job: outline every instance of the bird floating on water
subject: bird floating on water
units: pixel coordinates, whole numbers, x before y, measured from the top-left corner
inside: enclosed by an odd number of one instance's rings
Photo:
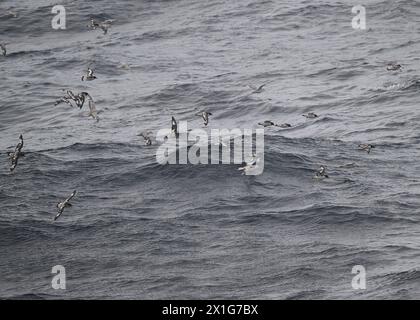
[[[82,81],[92,81],[94,80],[98,78],[94,75],[93,76],[94,71],[90,68],[88,68],[86,72],[86,75],[83,75],[81,78]]]
[[[399,64],[393,63],[389,63],[391,64],[388,64],[386,69],[389,71],[402,71],[402,66]]]
[[[358,145],[359,150],[365,151],[369,154],[372,148],[375,148],[375,146],[370,144],[359,144],[359,147]]]
[[[58,219],[61,215],[66,207],[71,207],[72,205],[70,202],[71,199],[76,195],[77,191],[73,191],[71,195],[66,199],[62,202],[60,202],[57,204],[58,212],[56,216],[54,217],[54,221]]]
[[[320,179],[329,178],[329,177],[326,173],[326,167],[322,166],[320,166],[320,168],[316,173],[314,177],[315,178]]]
[[[261,122],[257,124],[264,127],[276,126],[277,127],[286,128],[290,128],[291,126],[290,124],[286,123],[280,124],[276,124],[272,121],[268,120],[263,121],[265,122]]]
[[[307,114],[301,115],[309,119],[313,119],[318,117],[318,115],[312,112],[310,112]]]
[[[100,22],[97,21],[92,18],[91,17],[90,24],[87,26],[94,30],[98,28],[99,28],[103,30],[104,34],[107,34],[108,30],[109,29],[111,25],[115,20],[111,19],[110,19]]]

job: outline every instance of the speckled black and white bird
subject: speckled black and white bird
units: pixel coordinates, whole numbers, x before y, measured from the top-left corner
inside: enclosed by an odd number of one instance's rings
[[[76,106],[80,108],[78,109],[82,109],[83,106],[86,100],[86,97],[89,101],[93,101],[92,97],[86,92],[82,92],[75,96],[74,101],[76,102]]]
[[[59,202],[57,205],[58,210],[58,214],[54,217],[54,221],[58,219],[61,215],[66,207],[71,207],[72,205],[70,202],[71,199],[76,195],[77,191],[73,191],[71,195],[66,199],[62,202]]]
[[[196,116],[198,116],[202,117],[203,121],[204,121],[204,125],[207,126],[209,121],[209,116],[213,114],[212,113],[205,111],[203,111],[196,114]]]
[[[111,19],[103,21],[104,22],[99,22],[91,18],[90,23],[88,26],[92,29],[94,30],[98,28],[102,29],[105,35],[106,33],[107,35],[108,30],[113,22],[115,21]]]
[[[6,56],[7,53],[6,44],[1,44],[0,42],[0,48],[2,52],[2,55],[5,56]]]
[[[265,122],[261,122],[257,124],[264,127],[277,126],[275,127],[287,128],[291,127],[291,125],[287,123],[280,124],[276,124],[272,121],[268,120],[263,121]]]
[[[88,68],[86,72],[86,75],[83,75],[81,78],[82,81],[92,81],[98,78],[92,73],[94,73],[93,69],[89,68]]]
[[[365,151],[369,154],[372,148],[375,148],[375,146],[370,144],[359,144],[359,147],[358,145],[359,150]]]
[[[320,166],[320,169],[316,172],[315,177],[315,178],[320,179],[329,178],[329,177],[326,173],[326,167],[322,166]]]
[[[309,119],[313,119],[318,117],[318,115],[312,112],[310,112],[307,114],[301,115]]]
[[[78,99],[71,90],[67,90],[64,96],[57,100],[54,105],[56,106],[61,103],[65,103],[71,105],[69,106],[73,106],[72,101],[76,102],[77,98]]]
[[[257,124],[264,127],[275,126],[275,123],[269,120],[265,120],[264,122],[260,122]]]
[[[10,171],[14,171],[17,165],[18,165],[18,161],[20,157],[24,156],[24,154],[22,151],[22,150],[24,143],[23,139],[23,135],[21,134],[19,137],[20,140],[16,147],[14,152],[9,152],[8,155],[11,162]]]
[[[386,69],[388,70],[386,71],[400,71],[402,70],[402,66],[399,64],[394,63],[389,63],[391,64],[388,64]]]
[[[145,145],[148,146],[152,145],[152,141],[149,135],[151,133],[149,132],[143,132],[137,135],[143,137]]]

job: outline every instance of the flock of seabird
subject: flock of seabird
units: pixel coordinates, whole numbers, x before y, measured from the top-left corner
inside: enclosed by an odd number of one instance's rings
[[[64,103],[81,110],[87,99],[89,108],[89,116],[99,122],[99,119],[94,100],[88,92],[81,92],[76,94],[69,90],[64,90],[65,94],[55,102],[55,106]],[[23,135],[19,135],[19,142],[13,152],[7,152],[10,162],[10,171],[13,172],[17,167],[19,159],[24,156],[22,149],[24,145]],[[91,30],[101,29],[105,35],[114,20],[106,20],[101,22],[97,21],[92,18],[88,26]],[[66,207],[71,207],[70,201],[77,193],[76,189],[70,196],[63,201],[57,204],[58,214],[54,217],[54,221],[60,217]],[[246,162],[243,167],[237,169],[246,174],[256,167],[259,160],[254,153],[250,162]],[[273,126],[283,128],[289,128],[293,126],[288,123],[277,124],[270,120],[266,120],[257,124],[264,127],[269,127]],[[97,79],[92,68],[89,67],[81,78],[81,81],[92,81]],[[206,111],[201,111],[195,115],[202,118],[204,126],[208,126],[209,118],[213,113]],[[321,166],[316,172],[314,178],[319,179],[329,178],[326,172],[326,166]],[[151,132],[143,132],[137,135],[142,137],[146,146],[152,145]],[[171,123],[171,132],[175,137],[179,137],[177,120],[172,116]],[[385,68],[389,71],[402,71],[401,64],[391,63]],[[368,144],[361,144],[358,146],[359,150],[365,151],[369,154],[375,146]],[[253,90],[251,94],[258,94],[264,91],[265,84],[256,87],[251,85],[249,87]],[[314,119],[319,117],[313,112],[301,115],[308,119]],[[3,56],[7,55],[6,43],[0,43],[0,49]],[[17,13],[9,12],[10,15],[17,17]],[[226,146],[223,142],[219,143]]]
[[[98,112],[96,108],[94,100],[88,92],[81,92],[76,94],[69,90],[64,90],[65,94],[55,102],[54,106],[65,103],[73,107],[77,107],[81,110],[87,100],[89,108],[89,116],[99,122]],[[13,152],[9,152],[7,153],[10,163],[10,171],[13,172],[17,167],[19,159],[25,155],[22,151],[24,144],[23,136],[22,133],[19,137],[19,142]],[[101,22],[91,19],[88,27],[93,30],[100,28],[106,35],[111,25],[114,20],[106,20]],[[77,191],[75,190],[67,199],[57,204],[58,214],[54,217],[54,221],[58,219],[66,208],[71,206],[70,200],[76,195]],[[86,74],[81,77],[81,81],[92,81],[98,78],[94,75],[94,71],[90,67],[86,70]],[[7,53],[6,43],[0,43],[1,55],[5,57]],[[17,13],[9,11],[3,16],[11,16],[15,18],[17,17]],[[151,142],[149,137],[145,137],[146,144],[150,146]]]
[[[270,127],[291,128],[292,126],[291,124],[287,123],[278,124],[270,120],[266,120],[262,122],[259,122],[258,125],[265,127]],[[316,171],[314,178],[318,179],[322,179],[330,177],[326,173],[326,166],[321,166],[318,171]],[[386,67],[386,71],[402,71],[403,68],[401,64],[393,63],[389,63]],[[369,154],[375,146],[371,144],[359,144],[358,147],[359,150],[365,151]],[[256,165],[256,158],[254,157],[252,161],[245,166],[239,169],[245,172],[251,168],[251,167]],[[251,93],[261,93],[264,89],[265,84],[258,87],[252,86],[248,86],[254,91]],[[316,113],[312,112],[305,114],[301,115],[308,119],[315,119],[319,117]]]

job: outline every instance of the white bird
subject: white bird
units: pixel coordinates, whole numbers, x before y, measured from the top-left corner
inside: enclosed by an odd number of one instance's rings
[[[93,101],[92,97],[86,92],[81,92],[76,96],[74,100],[75,100],[77,107],[79,107],[79,109],[82,109],[83,106],[85,102],[85,101],[87,97],[89,101]]]

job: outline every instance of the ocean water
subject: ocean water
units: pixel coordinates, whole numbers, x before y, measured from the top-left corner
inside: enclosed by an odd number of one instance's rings
[[[351,27],[353,1],[174,0],[170,1],[100,0],[96,1],[62,0],[67,14],[67,30],[53,30],[51,9],[56,1],[4,0],[0,1],[0,43],[7,43],[8,55],[0,58],[0,298],[60,299],[420,299],[420,94],[420,2],[412,0],[365,1],[367,30],[355,30]],[[260,121],[288,122],[292,129],[265,128],[264,174],[253,176],[241,175],[237,165],[159,165],[156,160],[156,145],[146,146],[137,134],[145,129],[153,132],[170,126],[171,116],[202,129],[202,121],[193,114],[202,109],[212,111],[209,128],[257,128]],[[81,111],[65,104],[53,105],[64,89],[89,92],[95,100],[101,121],[97,122],[87,116],[86,106]],[[16,145],[21,132],[25,138],[24,156],[11,174],[6,152]],[[66,270],[66,290],[52,289],[52,266],[63,265]],[[366,290],[354,290],[351,286],[355,264],[366,268]],[[115,20],[107,35],[87,28],[90,18]],[[58,220],[53,222],[57,204],[75,189],[79,192]],[[79,80],[90,65],[99,79],[89,82]],[[320,165],[326,165],[330,179],[312,179]],[[390,61],[403,64],[402,72],[388,72],[385,67]],[[369,154],[356,148],[361,142],[376,145]],[[264,91],[254,95],[248,86],[266,84]],[[313,111],[320,117],[309,121],[301,115]],[[10,10],[19,13],[16,18],[6,13]]]

